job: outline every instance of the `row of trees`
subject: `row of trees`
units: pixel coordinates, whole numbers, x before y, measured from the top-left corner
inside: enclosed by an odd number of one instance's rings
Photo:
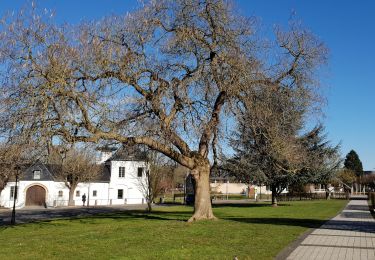
[[[251,153],[256,150],[260,155],[251,155],[251,162],[259,164],[263,175],[271,181],[274,190],[285,183],[285,179],[306,172],[310,173],[313,166],[303,167],[303,163],[313,164],[311,158],[304,156],[313,148],[315,157],[322,161],[318,145],[309,139],[320,127],[305,135],[299,134],[304,128],[304,114],[317,106],[319,97],[317,73],[327,56],[327,51],[322,42],[310,32],[293,21],[287,31],[277,27],[272,42],[259,34],[257,19],[240,16],[230,2],[223,0],[161,0],[148,2],[131,14],[108,17],[99,21],[87,22],[74,26],[55,24],[48,13],[41,13],[32,8],[20,13],[3,18],[0,33],[1,120],[3,133],[9,137],[22,134],[35,143],[53,139],[55,143],[106,142],[130,145],[141,144],[161,153],[190,170],[196,182],[194,213],[190,220],[214,219],[210,199],[209,177],[211,170],[210,156],[214,160],[213,167],[217,166],[218,146],[226,135],[224,123],[235,116],[245,128],[249,125],[250,133],[240,133],[241,138],[249,138]],[[327,146],[324,150],[324,156],[329,156],[331,148]]]

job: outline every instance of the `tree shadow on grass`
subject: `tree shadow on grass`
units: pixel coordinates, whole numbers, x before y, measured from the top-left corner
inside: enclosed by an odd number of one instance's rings
[[[171,221],[177,221],[186,222],[189,218],[193,212],[183,211],[159,211],[155,210],[150,213],[143,210],[127,210],[125,211],[120,211],[107,213],[87,214],[75,215],[71,215],[61,216],[45,219],[30,219],[26,222],[17,224],[16,227],[25,227],[31,223],[43,226],[49,225],[56,226],[67,226],[74,222],[78,221],[85,224],[98,224],[98,220],[102,220],[104,219],[116,221],[131,220],[141,219],[148,220]],[[3,224],[0,228],[0,232],[8,228],[12,228],[16,226],[14,226],[7,224]]]
[[[40,224],[40,225],[67,226],[76,221],[87,224],[98,224],[98,221],[105,219],[116,221],[121,221],[142,219],[147,220],[170,221],[175,221],[186,222],[191,216],[193,211],[193,207],[188,207],[187,210],[179,210],[171,211],[172,207],[167,210],[161,210],[157,208],[150,213],[142,209],[126,210],[107,209],[109,212],[100,212],[94,209],[77,212],[66,211],[48,212],[44,218],[40,219],[29,219],[27,214],[23,220],[24,223],[17,224],[17,227],[21,227],[25,226],[29,223]],[[242,222],[249,223],[264,224],[287,225],[291,225],[311,227],[316,227],[321,225],[324,221],[298,219],[262,218],[243,218],[235,216],[228,216],[228,214],[223,214],[219,219]],[[240,208],[246,208],[271,207],[270,203],[249,203],[245,204],[241,203],[230,203],[226,204],[216,204],[212,207],[217,209],[227,207]],[[0,231],[5,228],[13,227],[8,225],[0,226]],[[290,206],[290,204],[282,203],[279,207]]]
[[[309,219],[283,218],[243,218],[229,217],[224,219],[226,220],[239,222],[253,224],[275,225],[290,226],[297,226],[307,228],[315,228],[335,230],[348,231],[364,232],[371,233],[375,233],[375,224],[368,222],[363,222],[343,220],[333,220],[333,219],[326,221],[327,220]]]
[[[248,208],[267,207],[272,207],[272,204],[270,203],[218,203],[216,204],[212,204],[212,207],[214,208],[229,207],[244,208]],[[285,203],[281,203],[283,204],[278,204],[277,208],[278,207],[291,206],[291,204]]]
[[[231,217],[227,218],[222,218],[226,220],[239,222],[253,224],[275,225],[292,226],[296,226],[308,228],[317,228],[324,224],[326,222],[325,220],[309,219],[284,218],[246,218]]]

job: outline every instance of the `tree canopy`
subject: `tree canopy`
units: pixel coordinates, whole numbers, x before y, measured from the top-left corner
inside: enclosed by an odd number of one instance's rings
[[[358,176],[364,175],[363,174],[363,168],[361,160],[359,158],[358,154],[353,150],[351,150],[346,156],[344,163],[345,168],[349,170],[351,170]]]
[[[254,19],[240,16],[228,1],[222,0],[161,0],[147,2],[135,12],[120,16],[111,16],[98,21],[83,23],[77,26],[57,25],[46,15],[41,15],[37,10],[31,9],[3,19],[0,35],[1,84],[5,90],[2,99],[9,112],[1,116],[7,122],[5,131],[12,134],[25,130],[32,139],[54,138],[71,142],[96,142],[109,141],[127,145],[142,144],[167,156],[190,170],[197,184],[194,213],[190,221],[215,218],[212,212],[209,193],[210,153],[216,158],[216,148],[219,138],[225,134],[221,129],[223,119],[236,109],[238,100],[257,88],[278,88],[285,93],[294,90],[302,94],[317,85],[315,72],[326,59],[326,49],[321,41],[310,32],[297,24],[292,24],[288,30],[276,29],[275,41],[271,43],[256,34],[257,28]]]

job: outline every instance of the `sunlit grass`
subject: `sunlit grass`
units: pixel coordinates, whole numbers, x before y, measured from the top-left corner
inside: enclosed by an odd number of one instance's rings
[[[20,225],[13,227],[0,227],[0,259],[111,259],[115,258],[144,259],[233,259],[234,255],[241,259],[270,259],[307,229],[320,226],[324,221],[334,216],[345,205],[347,201],[332,200],[328,201],[310,201],[283,203],[277,209],[266,204],[236,205],[218,206],[214,208],[215,215],[219,217],[219,221],[206,221],[195,223],[186,222],[192,212],[192,208],[183,206],[159,207],[151,214],[147,214],[141,211],[133,211],[122,213],[64,220],[56,220]]]

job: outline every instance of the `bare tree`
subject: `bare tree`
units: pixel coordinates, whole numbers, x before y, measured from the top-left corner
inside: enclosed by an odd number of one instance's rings
[[[148,207],[148,211],[151,212],[152,208],[152,203],[154,203],[156,198],[161,195],[164,194],[173,187],[173,173],[174,167],[169,159],[161,154],[155,151],[147,151],[147,156],[146,179],[140,179],[138,183],[136,183],[139,189],[146,199]]]
[[[57,26],[44,17],[34,13],[30,16],[20,15],[6,19],[0,37],[0,58],[5,69],[2,84],[12,89],[9,99],[10,120],[17,118],[17,128],[35,130],[36,135],[56,136],[69,142],[98,142],[102,140],[112,140],[127,145],[142,144],[165,155],[190,170],[196,182],[194,215],[188,220],[214,219],[210,200],[209,177],[211,167],[209,157],[210,151],[215,159],[222,118],[228,114],[238,98],[246,94],[246,90],[259,85],[277,86],[286,85],[297,85],[310,79],[309,74],[315,65],[322,50],[310,35],[296,32],[277,34],[279,47],[286,51],[281,62],[273,65],[271,70],[265,65],[270,58],[262,60],[258,52],[261,45],[253,35],[254,20],[239,16],[226,0],[207,0],[203,1],[187,0],[162,0],[149,2],[137,11],[129,15],[108,18],[97,22],[82,24],[74,28]]]
[[[21,173],[23,169],[43,157],[43,150],[37,145],[33,143],[21,142],[21,137],[16,140],[9,140],[0,144],[0,193],[4,188],[9,180],[15,177],[17,173]]]
[[[15,176],[16,172],[16,166],[21,166],[19,165],[25,163],[23,159],[21,157],[22,151],[19,146],[13,145],[1,144],[0,149],[0,163],[1,167],[0,176],[0,194],[2,190],[3,190],[10,178]]]
[[[138,11],[124,17],[111,17],[95,24],[83,24],[70,35],[68,28],[59,28],[37,15],[29,17],[18,16],[10,20],[0,37],[2,59],[9,69],[6,83],[15,89],[11,99],[23,101],[10,105],[21,119],[17,124],[36,129],[49,129],[44,134],[63,138],[68,141],[96,142],[102,139],[113,140],[126,144],[143,144],[162,153],[190,169],[197,182],[197,188],[194,214],[190,220],[214,218],[210,202],[209,185],[210,163],[208,157],[210,146],[217,132],[224,105],[242,85],[242,81],[248,76],[243,71],[256,65],[249,57],[251,53],[249,37],[251,33],[249,22],[233,13],[225,1],[207,1],[199,2],[190,0],[166,1],[151,1]]]
[[[95,154],[89,150],[80,149],[76,148],[72,148],[66,149],[66,147],[61,146],[59,147],[54,147],[51,151],[49,161],[52,165],[53,169],[58,175],[61,178],[65,181],[65,185],[69,188],[69,199],[68,206],[74,206],[74,192],[79,182],[88,182],[92,180],[100,174],[102,170],[102,166],[96,164],[96,158]]]
[[[335,186],[341,186],[343,187],[345,191],[351,191],[353,188],[353,183],[356,181],[357,177],[354,171],[344,168],[342,169],[340,169],[337,174],[333,179],[332,177],[332,184]]]
[[[363,180],[363,184],[367,185],[367,186],[370,190],[371,191],[375,191],[375,174],[373,173],[369,173],[371,174],[364,174],[363,177],[362,182]]]

